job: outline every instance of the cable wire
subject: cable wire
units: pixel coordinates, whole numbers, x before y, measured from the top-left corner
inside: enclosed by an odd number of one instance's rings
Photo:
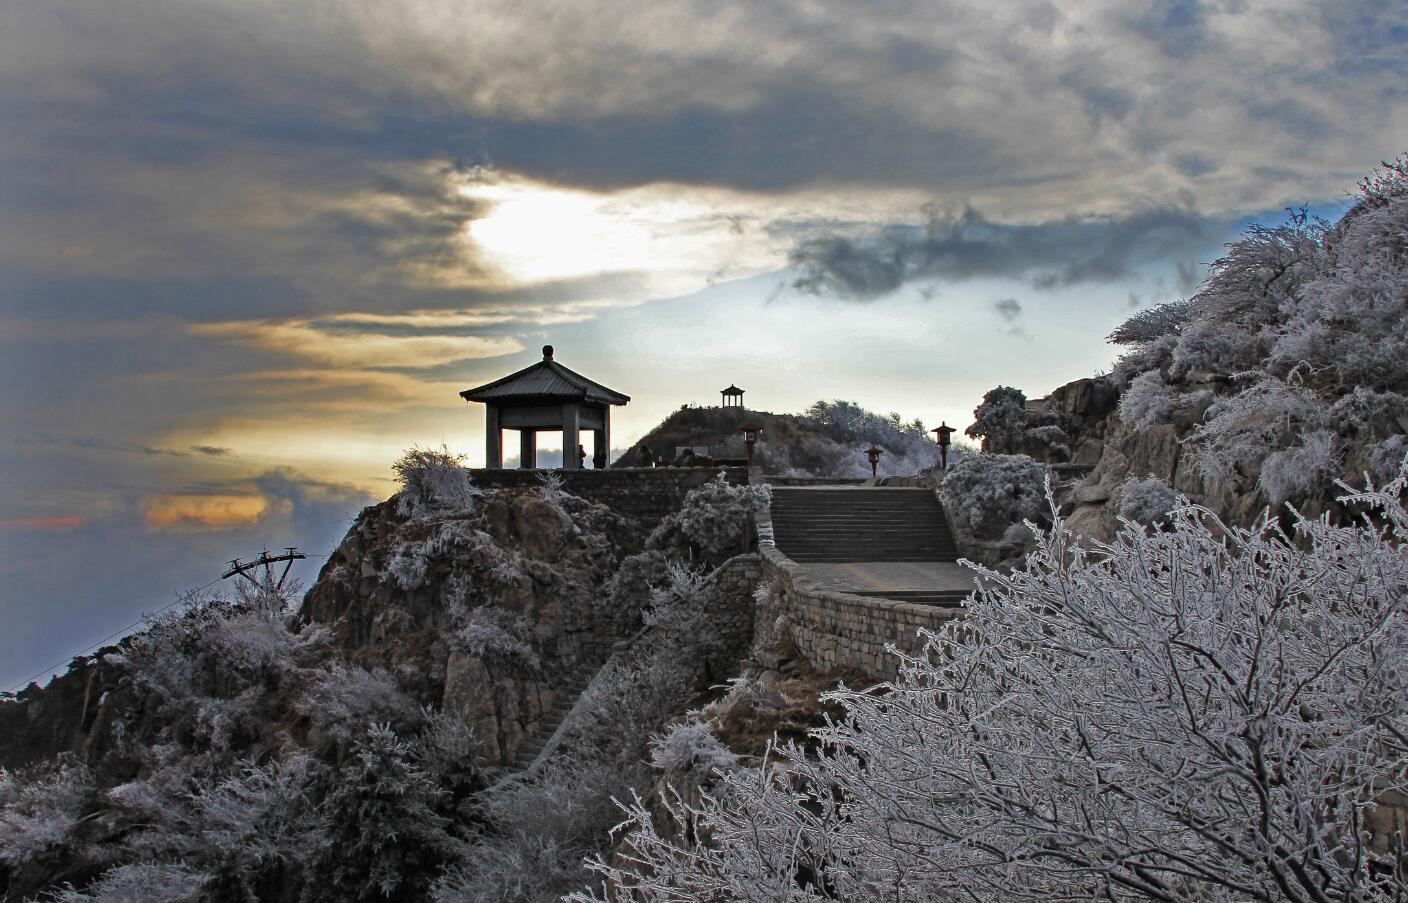
[[[219,582],[222,578],[217,577],[209,582],[178,596],[175,601],[153,612],[144,614],[142,619],[120,630],[77,652],[63,660],[42,670],[31,677],[3,691],[6,694],[13,694],[47,674],[51,674],[65,664],[102,646],[112,640],[123,636],[147,622],[149,618],[163,613],[185,602],[192,595],[200,592]]]

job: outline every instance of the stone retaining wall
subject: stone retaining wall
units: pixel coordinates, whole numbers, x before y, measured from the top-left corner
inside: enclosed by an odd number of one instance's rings
[[[937,631],[950,621],[963,615],[963,609],[935,606],[818,589],[806,578],[806,570],[773,547],[761,547],[763,581],[779,596],[786,632],[799,654],[819,669],[860,672],[875,680],[892,680],[897,674],[899,658],[885,649],[887,643],[912,654],[922,646],[918,631],[922,627]]]
[[[553,470],[562,477],[564,490],[574,495],[602,504],[639,521],[648,530],[679,509],[686,494],[723,473],[727,481],[734,484],[748,483],[747,467],[727,467],[723,468],[617,468],[601,470]],[[475,469],[473,473],[474,484],[487,488],[537,486],[546,472],[540,469]]]
[[[729,559],[711,573],[707,581],[710,593],[710,611],[715,613],[716,621],[723,638],[723,650],[708,664],[712,679],[719,680],[734,676],[740,659],[746,656],[752,643],[754,628],[754,592],[763,577],[763,561],[759,554],[742,554]]]

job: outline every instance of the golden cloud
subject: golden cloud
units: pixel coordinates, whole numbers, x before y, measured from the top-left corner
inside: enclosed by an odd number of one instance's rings
[[[268,500],[258,495],[218,494],[164,494],[150,496],[143,501],[143,519],[150,529],[169,532],[193,532],[221,530],[253,523],[270,511],[271,506]]]
[[[313,363],[346,368],[429,367],[464,359],[497,357],[521,351],[524,346],[514,338],[441,335],[392,335],[383,333],[335,328],[341,318],[336,317],[325,320],[233,321],[210,324],[194,324],[189,328],[197,335],[219,338]],[[343,325],[357,326],[355,318]]]

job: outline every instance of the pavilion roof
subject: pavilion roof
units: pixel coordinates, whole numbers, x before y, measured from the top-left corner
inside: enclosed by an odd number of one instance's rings
[[[593,381],[556,362],[553,358],[552,346],[545,346],[543,360],[516,372],[476,388],[464,390],[459,394],[468,401],[488,403],[499,403],[516,400],[548,400],[552,399],[573,400],[612,405],[624,405],[630,401],[629,397]]]
[[[721,390],[721,394],[730,396],[741,395],[745,392],[734,384],[729,384],[731,385],[725,389]]]

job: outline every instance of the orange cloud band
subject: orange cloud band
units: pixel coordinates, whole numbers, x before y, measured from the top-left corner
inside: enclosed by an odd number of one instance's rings
[[[25,528],[72,528],[85,524],[87,520],[84,516],[72,515],[59,516],[6,519],[0,519],[0,527]]]
[[[146,499],[143,505],[143,516],[148,527],[160,530],[217,530],[251,523],[263,516],[268,508],[268,500],[256,495],[210,494],[173,494],[153,496]]]

